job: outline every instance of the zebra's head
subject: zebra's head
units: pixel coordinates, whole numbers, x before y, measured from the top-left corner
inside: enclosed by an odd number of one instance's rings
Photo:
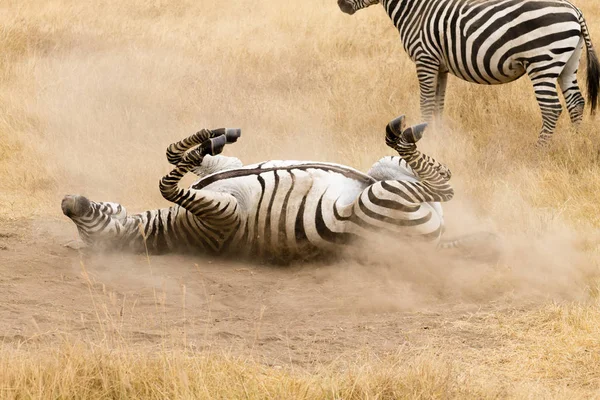
[[[99,203],[93,202],[83,196],[77,195],[67,195],[62,200],[61,207],[63,214],[72,220],[75,224],[78,230],[79,236],[86,245],[99,248],[105,248],[114,247],[118,242],[120,238],[118,234],[119,230],[116,226],[115,221],[126,219],[126,212],[125,208],[115,203]]]
[[[379,3],[379,0],[338,0],[338,6],[340,7],[341,11],[347,14],[351,15],[355,13],[355,12],[359,10],[370,6]]]

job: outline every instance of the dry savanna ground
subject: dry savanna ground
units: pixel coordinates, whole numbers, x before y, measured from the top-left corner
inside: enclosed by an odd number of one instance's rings
[[[449,235],[489,230],[501,235],[501,260],[485,263],[416,253],[396,242],[357,258],[344,256],[340,261],[282,267],[179,255],[157,256],[76,252],[61,245],[76,238],[75,228],[60,212],[60,200],[65,193],[82,193],[93,199],[119,201],[133,211],[166,205],[157,189],[157,179],[169,170],[163,152],[168,144],[204,127],[242,127],[243,138],[225,151],[248,163],[268,159],[308,159],[341,162],[365,170],[379,157],[390,154],[383,141],[385,123],[402,112],[415,124],[419,116],[416,74],[383,10],[378,5],[350,17],[340,13],[335,0],[291,2],[262,0],[218,2],[183,0],[3,0],[0,4],[0,179],[0,398],[589,398],[600,397],[600,300],[598,296],[600,253],[600,118],[588,115],[577,132],[563,114],[551,148],[541,152],[533,148],[541,122],[529,80],[493,87],[473,86],[451,77],[444,123],[428,130],[420,148],[452,167],[456,196],[445,208]],[[600,49],[600,9],[595,0],[575,0],[587,18],[593,40]]]

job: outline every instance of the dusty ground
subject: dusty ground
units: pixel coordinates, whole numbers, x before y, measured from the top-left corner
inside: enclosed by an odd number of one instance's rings
[[[103,339],[118,337],[135,346],[184,346],[237,356],[249,356],[271,365],[320,365],[342,358],[352,358],[364,352],[380,358],[406,349],[441,348],[464,359],[484,348],[488,352],[507,345],[506,339],[498,329],[504,318],[515,318],[515,314],[529,312],[541,305],[514,294],[518,287],[491,285],[492,293],[475,289],[479,284],[467,268],[484,268],[497,279],[503,265],[470,264],[462,270],[471,282],[471,289],[460,293],[449,289],[454,271],[450,260],[447,271],[426,265],[407,265],[400,260],[396,269],[389,264],[343,260],[338,262],[286,267],[226,261],[220,259],[186,255],[146,256],[142,254],[100,254],[70,249],[62,245],[76,238],[75,226],[64,220],[4,220],[0,232],[0,289],[5,299],[0,306],[2,341],[19,346],[42,340],[61,342],[64,338]],[[426,269],[417,273],[409,268]]]

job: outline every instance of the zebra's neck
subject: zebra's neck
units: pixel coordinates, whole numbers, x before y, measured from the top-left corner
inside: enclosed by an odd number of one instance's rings
[[[383,0],[382,4],[388,15],[399,32],[402,43],[409,56],[413,59],[417,56],[418,45],[420,42],[418,35],[421,30],[422,19],[435,4],[445,0]]]
[[[240,226],[231,226],[229,230],[197,217],[182,207],[177,205],[172,207],[148,211],[128,217],[127,221],[123,224],[127,233],[123,238],[123,244],[137,251],[146,251],[156,254],[174,250],[193,251],[201,250],[205,253],[219,253],[230,243]]]
[[[122,219],[115,220],[116,231],[115,246],[121,248],[128,248],[138,251],[143,251],[147,250],[152,253],[160,253],[173,250],[179,248],[179,243],[174,239],[173,234],[178,211],[175,207],[166,208],[151,210],[129,216]]]

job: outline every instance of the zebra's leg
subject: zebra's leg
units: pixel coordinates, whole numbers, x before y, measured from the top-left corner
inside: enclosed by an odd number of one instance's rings
[[[584,97],[582,96],[577,79],[577,72],[584,43],[583,39],[581,39],[568,61],[558,79],[558,82],[565,99],[567,109],[572,123],[577,125],[582,121],[585,102]]]
[[[445,102],[445,97],[447,85],[448,73],[447,71],[440,71],[437,77],[437,81],[435,101],[435,118],[437,125],[441,124],[442,120]]]
[[[185,153],[190,149],[203,143],[208,139],[217,137],[223,135],[225,135],[227,139],[227,143],[234,143],[240,136],[240,129],[224,128],[220,128],[215,130],[203,129],[192,135],[180,141],[171,144],[167,147],[166,154],[168,162],[173,165],[177,165],[182,159]]]
[[[538,139],[537,146],[542,147],[546,146],[554,133],[558,120],[562,112],[562,107],[560,103],[556,86],[556,80],[559,73],[546,73],[536,74],[529,74],[535,91],[536,99],[540,108],[542,116],[542,127]]]
[[[219,136],[208,138],[198,146],[185,154],[173,170],[161,179],[159,186],[161,193],[165,199],[179,205],[200,219],[205,224],[209,224],[223,235],[233,229],[240,221],[240,212],[236,198],[228,193],[179,187],[179,183],[183,176],[192,170],[201,166],[205,155],[218,155],[229,140],[226,133]]]
[[[417,75],[419,83],[420,95],[420,106],[422,119],[426,122],[431,122],[436,109],[436,95],[438,87],[437,82],[439,74],[439,63],[433,59],[425,58],[427,59],[421,59],[416,62]]]
[[[416,144],[422,137],[427,124],[422,124],[405,129],[404,115],[388,123],[386,130],[386,144],[398,152],[399,156],[405,160],[419,180],[415,182],[404,180],[398,180],[395,185],[399,190],[403,191],[408,199],[415,203],[430,202],[442,202],[449,201],[454,195],[453,189],[449,183],[451,172],[448,168],[431,157],[420,152],[417,148]]]
[[[407,227],[406,233],[419,236],[428,241],[438,241],[443,231],[443,214],[439,202],[449,201],[453,196],[453,189],[448,182],[451,176],[450,171],[442,164],[417,150],[416,143],[422,136],[426,124],[404,129],[404,117],[399,117],[388,124],[386,131],[386,144],[398,152],[399,156],[409,165],[415,175],[411,177],[377,181],[365,189],[361,193],[352,205],[351,212],[347,209],[339,213],[339,220],[356,218],[361,221],[363,226],[370,226],[395,232],[400,226],[403,231]],[[422,203],[429,203],[428,207]]]
[[[542,125],[537,144],[539,148],[547,144],[555,130],[559,118],[562,112],[562,107],[558,96],[557,87],[557,80],[564,72],[564,79],[561,79],[561,88],[563,83],[574,79],[574,74],[578,57],[573,54],[578,52],[572,52],[568,51],[552,55],[550,59],[545,58],[542,60],[532,58],[525,60],[526,69],[527,73],[531,80],[535,91],[536,99],[540,108],[542,116]],[[575,39],[575,42],[569,41],[561,42],[566,47],[577,48],[580,39]],[[563,88],[567,89],[571,87],[570,82]],[[577,102],[571,104],[575,111]],[[574,57],[573,61],[570,60]]]

